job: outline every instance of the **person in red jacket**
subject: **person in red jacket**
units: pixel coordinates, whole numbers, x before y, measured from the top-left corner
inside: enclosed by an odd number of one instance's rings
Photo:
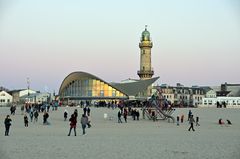
[[[74,133],[76,137],[76,129],[77,119],[75,115],[76,114],[72,114],[70,120],[69,118],[70,124],[70,128],[68,136],[70,136],[72,128],[74,128]]]

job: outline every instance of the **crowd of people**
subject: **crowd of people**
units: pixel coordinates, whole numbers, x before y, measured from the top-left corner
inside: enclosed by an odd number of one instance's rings
[[[70,125],[68,136],[72,135],[71,134],[72,128],[74,131],[74,136],[76,136],[76,130],[78,121],[79,119],[81,126],[82,130],[82,134],[85,135],[86,133],[86,128],[90,128],[91,127],[91,123],[90,116],[91,110],[89,106],[84,106],[82,109],[82,114],[78,120],[78,110],[79,109],[75,109],[73,113],[71,115],[69,119],[68,118],[68,112],[66,108],[63,114],[63,121],[69,121]],[[29,126],[29,122],[33,123],[37,123],[38,121],[39,113],[42,113],[43,119],[43,125],[50,125],[50,122],[48,121],[50,114],[49,116],[49,111],[50,107],[41,105],[39,106],[30,105],[26,104],[26,105],[21,107],[21,115],[23,115],[24,126],[27,127]],[[140,114],[139,109],[124,106],[124,105],[120,103],[116,106],[120,109],[119,110],[117,114],[118,123],[122,123],[122,115],[126,124],[128,121],[128,117],[131,116],[132,120],[139,120],[140,118]],[[200,126],[200,119],[197,115],[195,119],[191,110],[189,110],[188,115],[187,121],[189,122],[190,126],[187,131],[195,131],[194,126],[194,122],[196,127]],[[9,136],[9,133],[11,125],[12,120],[9,115],[7,115],[4,121],[5,127],[5,136]],[[177,126],[184,123],[184,114],[180,114],[182,115],[177,115],[176,119]],[[225,123],[221,117],[218,121],[219,126],[220,125],[232,125],[232,123],[228,118]],[[10,111],[11,115],[15,115],[16,107],[16,105],[14,105],[10,107]],[[57,110],[56,108],[53,108],[52,111]]]

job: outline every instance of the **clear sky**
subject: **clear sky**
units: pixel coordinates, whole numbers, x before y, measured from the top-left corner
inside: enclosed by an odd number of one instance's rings
[[[27,77],[30,77],[31,89],[53,91],[57,92],[63,79],[73,71],[84,71],[95,75],[109,82],[117,82],[129,78],[138,78],[137,73],[140,66],[140,50],[138,46],[141,34],[147,24],[153,41],[152,56],[152,66],[155,72],[155,76],[160,76],[159,84],[164,83],[174,85],[179,82],[187,86],[198,85],[208,85],[215,86],[225,82],[232,83],[240,83],[240,0],[234,0],[121,0],[117,1],[109,0],[94,1],[89,0],[0,0],[0,86],[4,86],[10,89],[27,88]]]

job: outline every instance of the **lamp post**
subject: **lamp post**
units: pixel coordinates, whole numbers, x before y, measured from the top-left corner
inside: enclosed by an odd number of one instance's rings
[[[27,83],[28,95],[28,101],[29,103],[29,99],[30,91],[29,93],[30,85],[30,80],[28,76],[27,79]]]

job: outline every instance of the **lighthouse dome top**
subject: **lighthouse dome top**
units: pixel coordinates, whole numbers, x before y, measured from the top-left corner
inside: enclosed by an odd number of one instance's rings
[[[142,33],[142,40],[145,41],[149,41],[150,39],[150,33],[147,29],[147,26],[145,26],[145,29]]]

